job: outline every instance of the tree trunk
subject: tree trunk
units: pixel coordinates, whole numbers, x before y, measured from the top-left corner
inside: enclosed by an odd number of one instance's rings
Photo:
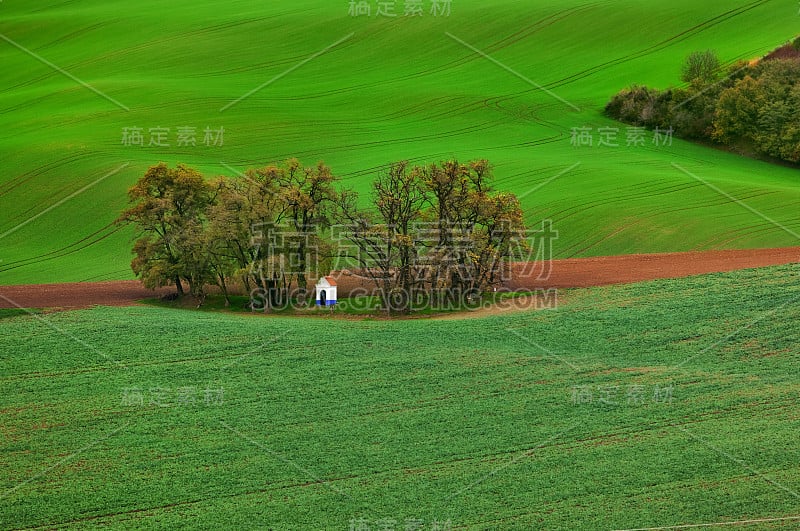
[[[230,300],[224,272],[218,275],[219,281],[219,286],[222,292],[225,302],[225,306],[226,308],[230,307]]]
[[[180,278],[177,275],[174,279],[178,295],[182,298],[184,296],[184,292]]]
[[[263,313],[268,313],[270,305],[270,295],[269,291],[268,286],[269,285],[264,276],[262,266],[259,269],[262,287],[263,297],[264,301],[263,302]]]
[[[298,291],[298,296],[302,301],[306,301],[307,291],[307,283],[305,274],[307,266],[305,252],[306,254],[305,242],[302,238],[298,249],[298,271],[297,275]]]

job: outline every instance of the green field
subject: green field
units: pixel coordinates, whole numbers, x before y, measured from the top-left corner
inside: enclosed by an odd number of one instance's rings
[[[797,529],[799,518],[800,463],[797,374],[800,279],[796,265],[676,280],[567,292],[559,309],[468,320],[353,321],[254,317],[145,307],[91,310],[3,319],[0,353],[3,430],[0,471],[0,528],[107,526],[131,528],[350,529],[351,524],[376,529],[379,520],[403,530],[407,522],[450,523],[453,529],[619,529],[760,519],[772,520],[747,529]]]
[[[552,218],[561,237],[555,248],[557,257],[726,248],[778,247],[798,244],[800,192],[797,170],[747,159],[677,140],[670,146],[626,146],[626,129],[601,116],[602,107],[613,94],[634,82],[663,87],[678,82],[680,62],[693,50],[715,48],[726,63],[760,56],[797,34],[799,17],[795,0],[683,0],[662,4],[629,0],[611,2],[455,0],[448,18],[425,11],[421,17],[350,17],[347,1],[261,2],[234,0],[225,3],[143,0],[134,5],[118,0],[5,0],[0,11],[0,284],[129,278],[131,232],[111,224],[125,204],[125,191],[150,165],[161,161],[194,165],[208,175],[226,174],[296,155],[309,165],[323,158],[349,185],[363,191],[381,168],[392,161],[489,158],[496,166],[497,186],[520,194],[530,225]],[[572,127],[621,127],[616,146],[573,147],[570,142]],[[164,146],[123,146],[123,128],[142,127],[148,145],[151,128],[170,128]],[[196,127],[196,146],[178,146],[178,127]],[[205,146],[203,130],[224,127],[223,146]],[[675,167],[674,163],[725,192],[729,198]],[[264,87],[230,107],[245,94]],[[468,46],[488,54],[498,65]]]
[[[0,308],[0,529],[97,527],[138,528],[405,530],[484,529],[635,529],[685,525],[706,528],[800,529],[799,415],[800,271],[794,265],[612,287],[561,291],[559,308],[466,318],[382,320],[340,307],[339,318],[227,312],[213,296],[203,312],[184,302],[69,312]],[[619,1],[457,0],[436,17],[425,0],[421,16],[402,16],[407,0],[394,1],[399,17],[363,16],[349,16],[350,0],[253,1],[0,0],[0,285],[129,279],[133,230],[113,223],[126,204],[126,191],[153,163],[187,163],[212,178],[298,156],[308,166],[324,159],[344,184],[363,193],[389,163],[403,159],[416,163],[487,158],[495,165],[496,187],[519,195],[530,228],[550,219],[560,236],[553,249],[557,258],[712,249],[800,246],[800,174],[797,168],[767,163],[677,139],[658,146],[648,132],[640,145],[628,145],[628,129],[601,113],[610,96],[634,83],[663,88],[678,83],[681,62],[691,51],[715,49],[725,64],[759,57],[799,34],[797,0]],[[593,146],[574,146],[573,129],[589,128]],[[141,146],[122,142],[136,128],[143,134]],[[617,128],[617,138],[601,138],[600,128]]]

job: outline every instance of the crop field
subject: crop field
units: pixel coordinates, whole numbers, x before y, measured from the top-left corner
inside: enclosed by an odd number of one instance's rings
[[[797,529],[800,480],[797,408],[800,277],[796,265],[566,292],[558,309],[468,320],[342,321],[223,315],[148,307],[122,308],[4,317],[0,346],[2,413],[0,527],[76,528],[103,525],[121,528],[174,528],[187,523],[203,528],[324,529],[489,529],[625,529],[699,523],[761,521],[742,528]]]
[[[446,12],[431,13],[429,1],[419,16],[404,16],[404,2],[396,2],[396,17],[380,15],[373,1],[371,16],[350,16],[348,0],[190,2],[143,0],[134,4],[117,0],[4,0],[0,10],[0,285],[130,278],[130,230],[112,224],[126,203],[126,190],[151,164],[185,162],[209,176],[233,173],[295,156],[308,165],[324,159],[350,187],[362,191],[388,163],[406,158],[418,164],[454,157],[464,160],[487,157],[495,166],[496,187],[518,194],[531,227],[549,218],[561,235],[554,249],[556,258],[707,249],[778,247],[798,245],[800,189],[795,169],[769,164],[678,140],[630,142],[627,128],[602,116],[603,106],[615,92],[633,83],[664,87],[679,83],[680,62],[692,51],[714,48],[725,63],[759,57],[798,34],[798,5],[794,0],[622,1],[454,0]],[[593,145],[573,146],[572,130],[589,127]],[[617,137],[600,136],[602,127],[617,128]],[[139,130],[143,146],[130,140]]]
[[[209,1],[0,0],[0,529],[326,529],[342,531],[800,529],[800,349],[800,180],[797,165],[738,154],[768,153],[794,162],[800,104],[796,64],[757,60],[784,44],[787,56],[800,54],[798,0],[717,0],[656,3],[637,0],[249,0]],[[612,115],[628,122],[693,127],[699,142],[616,122]],[[249,181],[209,180],[277,164],[289,173],[248,174]],[[491,162],[494,191],[484,189],[481,165],[448,166],[482,159]],[[326,224],[371,218],[371,208],[380,215],[348,232]],[[304,233],[305,240],[265,226],[275,219]],[[311,296],[292,290],[293,283],[318,282]],[[363,274],[372,275],[378,289],[365,292]],[[314,170],[293,172],[292,157]],[[390,254],[376,265],[362,259]],[[428,174],[410,168],[435,164]]]

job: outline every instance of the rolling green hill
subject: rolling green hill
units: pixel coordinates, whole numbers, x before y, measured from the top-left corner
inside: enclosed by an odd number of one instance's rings
[[[144,307],[88,310],[37,316],[5,316],[0,337],[0,394],[3,398],[0,479],[0,528],[80,528],[107,524],[113,528],[378,529],[380,519],[404,530],[407,521],[421,521],[427,530],[450,521],[453,529],[616,529],[770,519],[747,529],[797,529],[800,480],[797,401],[798,331],[800,284],[796,265],[683,279],[569,292],[559,309],[466,320],[364,321],[268,318]]]
[[[347,1],[304,0],[289,2],[158,2],[5,0],[0,9],[0,284],[130,278],[130,231],[111,224],[124,205],[126,189],[154,162],[186,162],[209,175],[224,174],[296,155],[309,165],[323,158],[350,185],[362,191],[383,165],[402,158],[421,162],[450,158],[489,158],[496,166],[497,186],[520,194],[531,225],[551,218],[560,234],[556,257],[591,256],[626,253],[798,245],[800,181],[797,170],[751,160],[677,140],[671,145],[626,146],[626,128],[603,117],[600,111],[611,95],[632,82],[664,87],[677,81],[681,59],[692,50],[714,48],[725,62],[760,56],[797,33],[798,14],[795,0],[678,1],[662,4],[638,1],[574,2],[454,0],[449,16],[433,16],[426,0],[422,17],[403,17],[403,2],[397,2],[398,17],[368,17],[349,16]],[[127,146],[122,143],[124,128],[142,127],[145,145],[155,138],[149,128],[170,128],[163,145]],[[571,130],[576,127],[593,127],[593,147],[571,146]],[[598,146],[597,127],[620,127],[618,147]],[[178,128],[195,127],[195,146],[178,146]],[[204,129],[224,129],[222,146],[204,145]],[[785,226],[779,228],[752,209]]]

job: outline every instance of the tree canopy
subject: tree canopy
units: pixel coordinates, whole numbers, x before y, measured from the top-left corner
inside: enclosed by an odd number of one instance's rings
[[[688,87],[659,90],[641,86],[633,86],[616,94],[606,106],[606,114],[625,123],[653,128],[672,129],[676,136],[718,142],[743,154],[769,157],[795,163],[800,162],[800,55],[796,52],[799,40],[780,48],[760,61],[751,63],[737,62],[727,68],[725,77],[720,78],[721,68],[715,53],[710,51],[696,52],[688,57],[682,68],[682,79]]]
[[[292,301],[306,303],[308,279],[329,273],[333,267],[346,268],[372,282],[386,312],[406,313],[419,301],[450,301],[459,305],[474,299],[507,277],[511,261],[525,250],[523,212],[515,195],[494,191],[491,165],[485,159],[462,164],[454,160],[417,167],[403,161],[390,165],[373,183],[367,206],[354,191],[341,188],[331,169],[322,162],[305,168],[294,158],[282,164],[247,170],[243,175],[206,180],[198,172],[181,164],[173,169],[162,163],[150,168],[128,193],[131,204],[119,219],[137,227],[132,269],[149,289],[173,284],[181,295],[184,282],[201,305],[208,285],[217,285],[228,302],[231,284],[242,286],[250,295],[251,308],[265,311]]]

